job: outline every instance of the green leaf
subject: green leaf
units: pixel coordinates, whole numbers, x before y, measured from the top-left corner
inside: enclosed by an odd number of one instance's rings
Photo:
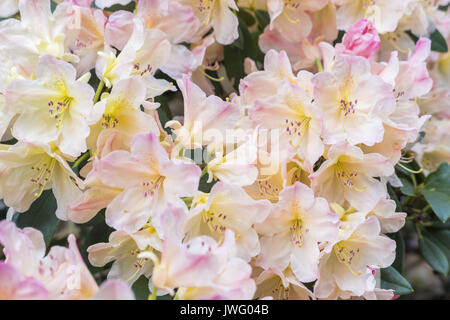
[[[396,241],[396,256],[395,260],[392,265],[395,269],[401,273],[403,273],[404,269],[405,246],[405,244],[401,231],[391,234],[389,234],[389,237]]]
[[[412,183],[408,180],[404,178],[400,178],[401,181],[403,185],[400,189],[403,194],[410,196],[415,196],[416,192],[415,193],[415,189]]]
[[[450,165],[445,162],[440,165],[436,171],[429,174],[425,180],[424,188],[423,188],[422,192],[426,200],[429,204],[433,210],[436,215],[444,222],[450,217]]]
[[[106,8],[105,10],[112,12],[123,10],[128,11],[133,13],[136,8],[136,3],[133,1],[126,5],[116,4]]]
[[[211,190],[214,184],[217,183],[217,180],[214,180],[209,183],[207,183],[208,177],[209,177],[208,174],[205,174],[205,175],[201,177],[199,184],[199,190],[203,192],[209,193]]]
[[[47,190],[35,201],[34,201],[30,208],[27,212],[15,214],[17,215],[16,225],[21,228],[27,227],[31,227],[35,228],[39,230],[43,233],[45,243],[48,246],[58,226],[60,221],[55,214],[57,206],[56,200],[51,190]]]
[[[147,300],[150,293],[148,285],[149,281],[143,274],[139,279],[136,280],[132,286],[132,289],[135,295],[136,300]]]
[[[7,215],[8,208],[7,208],[2,199],[0,199],[0,220],[2,220],[6,219]]]
[[[408,294],[414,291],[412,287],[408,281],[393,267],[389,267],[387,268],[381,269],[381,289],[394,289],[395,294],[402,295]]]
[[[157,110],[159,119],[166,133],[170,134],[171,132],[170,128],[165,128],[165,123],[168,121],[173,119],[173,117],[170,108],[169,109],[168,99],[166,95],[161,95],[155,98],[155,102],[161,103],[160,104],[160,106]]]
[[[446,52],[448,51],[448,47],[445,39],[442,35],[437,28],[431,33],[430,38],[431,42],[432,40],[431,46],[431,50],[441,52]]]
[[[450,195],[434,190],[423,189],[422,192],[426,200],[430,205],[436,215],[444,222],[449,218],[450,214]]]
[[[387,187],[388,193],[391,199],[395,201],[396,205],[396,210],[397,212],[401,212],[403,211],[402,206],[395,192],[395,191],[392,186],[388,182]]]
[[[255,17],[258,23],[260,29],[262,32],[265,28],[270,22],[270,17],[267,11],[261,10],[255,10]]]
[[[53,13],[56,8],[57,4],[58,3],[54,3],[56,2],[52,0],[50,3],[51,9],[51,10]]]
[[[446,275],[448,271],[449,266],[447,258],[445,254],[433,241],[428,238],[426,234],[422,233],[421,237],[419,237],[419,250],[425,259],[432,268],[436,271]]]
[[[241,7],[237,13],[238,17],[244,21],[247,26],[251,26],[256,23],[255,17],[247,10],[246,9]]]

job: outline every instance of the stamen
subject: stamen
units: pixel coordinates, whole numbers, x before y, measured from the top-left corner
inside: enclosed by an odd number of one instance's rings
[[[103,120],[102,121],[101,126],[105,129],[110,128],[114,128],[118,125],[119,121],[113,114],[104,114],[102,117]]]
[[[50,100],[48,103],[48,108],[49,116],[54,119],[56,120],[56,126],[58,130],[61,128],[61,125],[64,119],[64,116],[66,112],[70,107],[71,103],[73,99],[74,98],[65,96],[60,100]]]
[[[203,220],[208,226],[210,228],[211,232],[216,232],[223,233],[227,229],[224,225],[225,220],[227,219],[227,215],[210,211],[204,211],[202,212],[202,216]]]
[[[276,296],[278,300],[288,300],[290,288],[290,284],[286,289],[284,286],[281,279],[280,277],[278,285],[272,290],[272,293],[275,298]]]
[[[266,181],[260,181],[260,179],[257,183],[258,188],[260,196],[272,200],[276,201],[278,198],[279,188],[275,186],[272,185],[269,181],[265,180]]]
[[[344,168],[340,162],[336,162],[336,173],[337,177],[341,180],[344,186],[356,190],[354,191],[362,192],[366,189],[365,185],[362,189],[357,187],[354,183],[354,179],[358,176],[358,172],[356,171],[352,171],[344,169]]]
[[[149,196],[154,196],[155,192],[159,189],[164,179],[162,176],[160,176],[154,181],[146,181],[142,182],[142,185],[144,189],[143,196],[144,194],[144,198],[146,198]]]

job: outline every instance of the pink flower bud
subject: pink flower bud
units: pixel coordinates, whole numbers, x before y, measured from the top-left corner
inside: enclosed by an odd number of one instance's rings
[[[64,2],[69,2],[75,5],[82,7],[90,7],[93,1],[94,0],[67,0]]]
[[[380,47],[381,43],[379,36],[372,23],[366,19],[362,19],[351,27],[346,33],[343,38],[342,44],[344,47],[344,53],[348,53],[354,55],[370,58],[377,52]]]

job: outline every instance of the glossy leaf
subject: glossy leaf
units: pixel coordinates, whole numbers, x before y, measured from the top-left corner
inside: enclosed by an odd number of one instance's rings
[[[448,51],[448,47],[445,39],[438,29],[436,29],[430,34],[430,38],[432,42],[431,45],[431,50],[441,52],[446,52]]]
[[[429,238],[425,234],[421,234],[423,235],[419,239],[419,250],[425,259],[432,268],[436,271],[446,275],[448,271],[449,266],[447,258],[444,252]]]
[[[400,189],[403,194],[410,196],[414,196],[416,192],[415,193],[415,189],[413,185],[409,180],[402,178],[400,179],[403,185]]]
[[[55,214],[57,206],[56,200],[51,190],[47,190],[35,201],[34,201],[29,210],[23,213],[16,213],[15,217],[14,217],[16,224],[19,228],[32,227],[40,230],[43,234],[46,245],[48,246],[58,226],[60,221]]]

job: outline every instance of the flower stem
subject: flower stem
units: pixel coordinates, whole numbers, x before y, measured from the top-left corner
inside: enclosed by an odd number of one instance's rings
[[[316,67],[317,65],[318,72],[323,72],[324,70],[323,66],[319,58],[316,58],[315,61]]]
[[[208,167],[207,164],[203,169],[201,173],[201,174],[200,178],[204,176],[206,173],[207,175],[207,171]]]

